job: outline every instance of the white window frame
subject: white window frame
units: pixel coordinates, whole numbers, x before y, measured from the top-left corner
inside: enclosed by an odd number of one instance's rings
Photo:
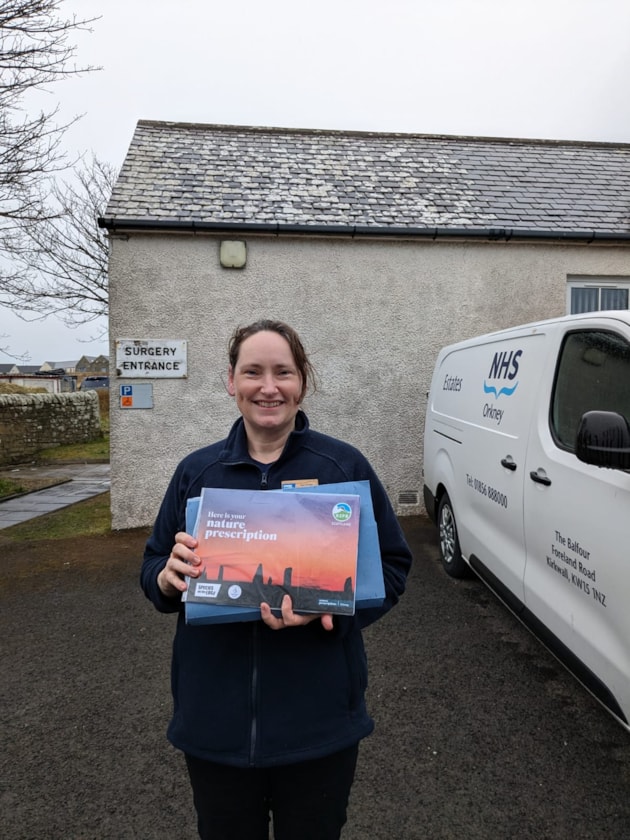
[[[578,288],[598,289],[598,309],[592,311],[601,311],[600,301],[602,289],[615,289],[626,290],[628,293],[628,307],[630,310],[630,276],[598,276],[568,275],[567,279],[566,308],[567,315],[571,313],[572,290]]]

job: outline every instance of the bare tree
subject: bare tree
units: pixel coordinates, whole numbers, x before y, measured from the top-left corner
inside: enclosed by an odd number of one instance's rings
[[[65,18],[58,13],[61,0],[0,0],[0,255],[6,257],[0,269],[0,276],[13,273],[13,269],[8,259],[17,245],[16,230],[20,224],[40,221],[51,211],[46,206],[46,179],[53,173],[62,170],[68,164],[60,142],[70,123],[62,124],[57,123],[58,107],[31,116],[26,112],[25,97],[31,91],[46,90],[56,82],[94,68],[78,68],[71,63],[77,48],[69,43],[69,36],[78,30],[86,29],[96,18],[87,19]]]
[[[12,352],[9,346],[0,346],[0,356],[9,358],[16,362],[29,362],[30,357],[27,353],[21,354],[16,354]],[[0,334],[0,341],[8,337],[3,334]]]
[[[14,258],[19,270],[11,277],[5,278],[0,289],[0,303],[18,314],[25,312],[57,315],[71,325],[89,322],[108,313],[108,245],[105,233],[98,225],[97,219],[104,214],[117,174],[116,168],[93,157],[74,168],[74,179],[54,182],[51,187],[46,218],[41,222],[24,226],[14,251]]]

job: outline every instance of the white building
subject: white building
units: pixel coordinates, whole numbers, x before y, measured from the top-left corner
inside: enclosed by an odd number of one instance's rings
[[[265,316],[285,320],[299,330],[321,377],[321,390],[304,404],[314,427],[356,444],[372,461],[400,514],[422,511],[422,439],[426,394],[439,347],[471,335],[582,308],[627,307],[630,288],[630,145],[213,126],[140,121],[102,223],[110,237],[111,447],[113,528],[135,527],[152,522],[173,467],[189,451],[225,436],[237,413],[224,387],[227,340],[234,327]],[[120,339],[177,343],[186,353],[186,378],[144,375],[153,407],[130,411],[121,407],[119,386],[139,383],[126,370],[116,370],[116,342]]]

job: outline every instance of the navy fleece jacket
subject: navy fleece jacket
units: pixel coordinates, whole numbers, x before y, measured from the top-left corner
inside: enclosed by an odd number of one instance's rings
[[[250,458],[242,418],[234,424],[227,439],[189,454],[178,466],[170,482],[146,547],[141,573],[142,589],[160,612],[179,612],[174,642],[171,681],[175,709],[167,734],[174,747],[199,758],[237,766],[274,766],[318,758],[352,745],[373,731],[373,723],[366,709],[364,694],[367,684],[367,662],[360,628],[379,618],[395,605],[404,589],[412,557],[384,488],[365,457],[355,447],[310,429],[306,416],[302,411],[278,461],[263,468]],[[200,495],[202,487],[245,489],[280,489],[282,481],[317,478],[320,484],[369,479],[380,542],[386,595],[383,607],[359,610],[354,617],[334,616],[334,629],[326,632],[316,620],[305,626],[272,631],[261,621],[211,625],[186,625],[180,598],[166,598],[160,591],[156,578],[166,563],[178,531],[185,531],[186,499]]]

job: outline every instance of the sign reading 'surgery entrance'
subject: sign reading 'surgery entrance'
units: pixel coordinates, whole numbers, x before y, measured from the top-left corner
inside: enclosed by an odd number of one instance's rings
[[[117,339],[116,344],[116,376],[130,378],[187,378],[187,340],[153,339]]]

